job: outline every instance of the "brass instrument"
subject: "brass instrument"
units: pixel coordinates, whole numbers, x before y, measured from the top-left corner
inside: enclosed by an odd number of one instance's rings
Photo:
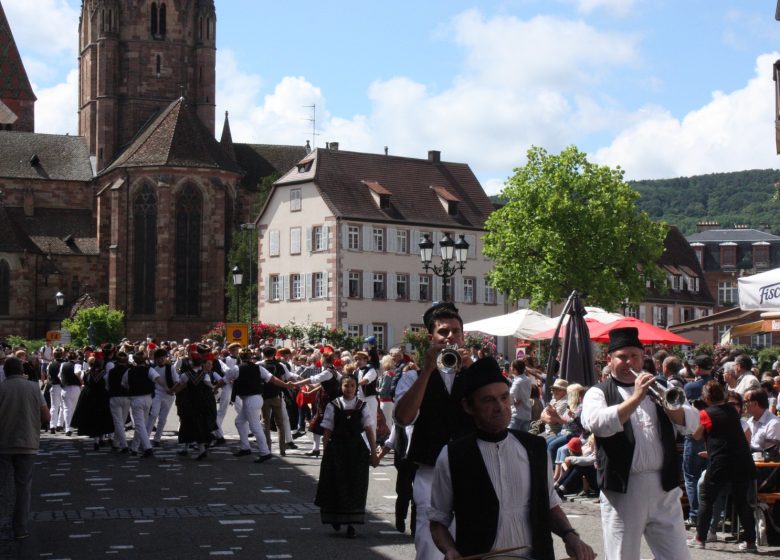
[[[674,386],[665,389],[659,386],[655,382],[648,386],[648,394],[654,401],[658,405],[668,410],[679,410],[687,400],[684,392],[681,388]],[[628,369],[636,378],[643,373],[649,373],[644,371],[637,372],[631,368]]]
[[[437,368],[442,371],[458,373],[462,367],[462,359],[458,351],[458,347],[457,343],[452,345],[448,345],[438,354],[436,361]]]

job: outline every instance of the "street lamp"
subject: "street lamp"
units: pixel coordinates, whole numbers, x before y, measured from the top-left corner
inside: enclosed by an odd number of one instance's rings
[[[64,305],[65,298],[64,294],[60,291],[58,291],[55,295],[55,301],[58,308],[62,308]]]
[[[250,236],[249,264],[250,266],[248,279],[249,283],[249,292],[251,300],[248,331],[249,335],[249,344],[253,344],[253,324],[254,312],[257,307],[257,291],[253,292],[253,286],[255,286],[255,280],[253,280],[253,273],[256,273],[257,271],[253,263],[253,256],[256,251],[253,240],[254,236],[255,236],[256,224],[252,222],[247,223],[242,223],[239,228],[244,231],[249,231],[251,238]]]
[[[238,264],[232,270],[233,283],[236,288],[236,322],[240,321],[239,320],[240,306],[240,287],[243,281],[243,272]]]
[[[444,236],[439,242],[441,259],[441,266],[436,266],[431,263],[434,244],[431,240],[429,234],[424,234],[423,239],[419,244],[420,256],[424,271],[431,271],[437,276],[442,277],[442,301],[449,301],[449,278],[455,275],[458,271],[462,272],[465,268],[469,245],[465,240],[464,235],[459,235],[459,239],[456,243],[447,232]]]

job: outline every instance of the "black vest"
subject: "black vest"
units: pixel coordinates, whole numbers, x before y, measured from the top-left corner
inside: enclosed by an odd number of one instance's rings
[[[59,375],[60,368],[64,360],[56,359],[50,363],[47,368],[47,373],[48,381],[50,385],[60,385],[61,383]]]
[[[453,493],[453,508],[456,520],[456,546],[461,555],[468,556],[490,552],[495,539],[500,511],[500,505],[478,446],[476,434],[471,434],[448,444],[448,453]],[[528,518],[531,525],[532,557],[539,560],[555,560],[549,517],[548,475],[548,457],[545,439],[527,433],[512,430],[507,437],[514,437],[521,443],[528,453],[530,469],[530,505]]]
[[[596,437],[597,445],[597,481],[600,489],[626,493],[635,444],[633,429],[629,418],[623,425],[623,431],[608,437]],[[661,407],[656,404],[656,409],[664,454],[661,476],[661,483],[664,491],[669,491],[678,486],[680,468],[676,445],[676,439],[673,424]],[[607,406],[619,405],[624,400],[618,391],[618,386],[613,376],[609,379],[595,386],[604,393]]]
[[[261,377],[261,373],[259,365],[247,362],[243,363],[239,366],[238,375],[233,385],[233,394],[240,397],[263,394],[264,384]]]
[[[127,365],[123,364],[115,364],[108,374],[108,388],[110,397],[124,397],[128,396],[128,392],[126,388],[122,386],[121,382],[125,372],[128,370]]]
[[[341,396],[341,391],[337,373],[334,369],[328,369],[332,374],[331,378],[321,383],[322,390],[326,393],[328,402],[329,402]]]
[[[66,386],[80,386],[80,381],[78,377],[75,372],[75,363],[71,361],[64,361],[61,367],[60,373],[61,383]]]
[[[154,382],[149,379],[149,365],[134,365],[129,368],[128,375],[128,395],[132,397],[134,396],[151,395],[154,393]]]
[[[474,430],[473,421],[465,412],[462,407],[463,386],[464,372],[456,373],[451,392],[449,394],[439,371],[434,369],[426,387],[418,418],[415,422],[408,457],[412,461],[422,464],[434,466],[441,449],[451,440],[467,435]]]
[[[286,371],[282,365],[275,359],[268,360],[265,360],[261,365],[271,373],[275,377],[281,380],[285,376]],[[262,392],[263,399],[272,399],[280,396],[282,389],[270,383],[266,383],[263,387]]]
[[[710,429],[706,434],[706,445],[710,462],[707,468],[708,477],[716,476],[721,480],[750,480],[756,477],[756,469],[747,440],[742,429],[739,414],[731,404],[723,404],[707,407],[706,412],[712,423]]]
[[[377,382],[379,376],[377,374],[377,378],[372,382],[362,386],[363,393],[366,397],[375,396],[378,394],[377,389]],[[373,367],[369,364],[360,368],[362,375],[361,377],[366,375]]]

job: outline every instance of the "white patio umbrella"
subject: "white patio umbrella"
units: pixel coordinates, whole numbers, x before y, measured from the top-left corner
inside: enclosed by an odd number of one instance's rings
[[[741,310],[753,310],[776,311],[780,310],[780,268],[776,268],[762,273],[740,278],[738,280],[739,306]]]
[[[525,338],[553,327],[554,320],[538,312],[528,309],[521,309],[508,314],[484,319],[464,324],[464,332],[479,332],[495,336],[514,336],[520,338]]]

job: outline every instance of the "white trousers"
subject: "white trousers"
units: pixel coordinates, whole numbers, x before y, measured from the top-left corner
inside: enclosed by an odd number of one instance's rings
[[[62,386],[62,403],[64,418],[65,430],[66,432],[71,431],[71,420],[76,407],[81,390],[81,386],[74,385],[72,386]]]
[[[415,538],[416,560],[442,560],[444,556],[435,545],[431,536],[428,513],[430,507],[432,483],[434,468],[426,465],[420,465],[416,472],[413,485],[413,497],[416,508],[416,521]]]
[[[380,408],[382,411],[386,421],[388,429],[392,430],[394,423],[392,414],[394,409],[394,404],[391,400],[386,402],[380,402]]]
[[[677,487],[668,492],[662,490],[660,472],[632,473],[629,477],[628,491],[624,494],[612,491],[602,491],[600,501],[605,554],[606,560],[639,560],[641,541],[643,535],[656,560],[685,560],[690,558],[680,498],[682,491]]]
[[[153,426],[157,423],[157,428],[153,441],[160,442],[162,437],[164,428],[166,424],[168,415],[175,401],[175,395],[163,395],[155,394],[151,406],[146,425],[147,434],[150,434]]]
[[[293,440],[290,422],[288,411],[287,412],[286,400],[282,396],[282,428],[284,429],[286,442],[287,443],[293,442]]]
[[[247,450],[251,448],[248,435],[250,430],[254,435],[259,449],[260,455],[266,455],[270,453],[261,420],[263,398],[259,395],[249,395],[241,398],[241,406],[237,413],[235,421],[235,425],[239,435],[241,450]]]
[[[377,424],[378,406],[379,408],[378,398],[375,396],[366,397],[366,406],[368,407],[371,425],[374,429],[374,433],[376,434]]]
[[[216,420],[217,424],[217,429],[216,434],[218,438],[223,438],[224,434],[222,428],[222,424],[227,412],[233,392],[233,385],[230,383],[226,383],[221,389],[219,399],[217,416]]]
[[[140,396],[134,396],[130,397],[130,410],[134,425],[134,436],[130,446],[131,450],[136,451],[144,451],[151,448],[151,443],[149,439],[146,423],[149,415],[152,403],[152,395],[142,395]]]
[[[126,438],[125,423],[130,410],[130,397],[110,397],[110,409],[114,425],[114,443],[120,448],[126,448],[128,444]]]
[[[62,390],[61,385],[52,385],[50,388],[51,410],[50,428],[55,428],[64,426],[64,420],[62,396]]]

